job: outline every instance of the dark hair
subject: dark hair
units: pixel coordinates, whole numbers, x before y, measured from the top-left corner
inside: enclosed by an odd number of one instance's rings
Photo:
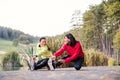
[[[77,41],[75,40],[74,36],[70,33],[69,33],[65,35],[69,40],[70,38],[70,44],[68,44],[72,47],[74,47]]]
[[[44,37],[42,37],[38,40],[41,41],[43,39],[47,39]]]
[[[44,37],[42,37],[38,40],[41,41],[43,39],[47,39]],[[50,50],[50,49],[48,45],[47,45],[49,52]],[[41,47],[41,45],[38,45],[38,47]]]

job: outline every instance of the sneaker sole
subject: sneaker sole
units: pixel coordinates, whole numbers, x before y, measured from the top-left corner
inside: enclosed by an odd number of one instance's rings
[[[52,64],[52,60],[51,58],[48,62],[48,64],[50,68],[50,70],[54,70],[54,68]]]
[[[34,60],[31,60],[30,65],[30,70],[33,71],[34,69]]]
[[[54,68],[52,64],[53,63],[48,63],[48,64],[50,68],[50,70],[54,70]]]

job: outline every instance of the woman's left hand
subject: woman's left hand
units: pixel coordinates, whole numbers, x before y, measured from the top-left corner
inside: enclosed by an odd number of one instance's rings
[[[58,62],[60,62],[64,63],[64,60],[63,59],[59,59]]]

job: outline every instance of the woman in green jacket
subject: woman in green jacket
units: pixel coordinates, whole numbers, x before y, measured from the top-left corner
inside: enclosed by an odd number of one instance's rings
[[[52,57],[52,53],[47,45],[46,40],[46,38],[45,37],[41,37],[37,46],[36,54],[34,55],[32,59],[30,65],[31,63],[31,70],[36,70],[41,68],[47,66],[48,70],[54,70],[53,66],[53,62],[51,58],[49,57]]]

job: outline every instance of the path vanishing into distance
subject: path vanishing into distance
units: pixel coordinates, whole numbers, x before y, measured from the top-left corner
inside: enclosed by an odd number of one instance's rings
[[[7,52],[3,51],[0,51],[0,54],[5,54]]]
[[[44,69],[42,69],[35,71],[25,70],[9,71],[0,71],[0,80],[120,80],[120,66],[109,67],[107,66],[100,66],[98,67],[82,67],[81,70],[76,71],[74,68],[58,68],[53,71],[49,71]]]

